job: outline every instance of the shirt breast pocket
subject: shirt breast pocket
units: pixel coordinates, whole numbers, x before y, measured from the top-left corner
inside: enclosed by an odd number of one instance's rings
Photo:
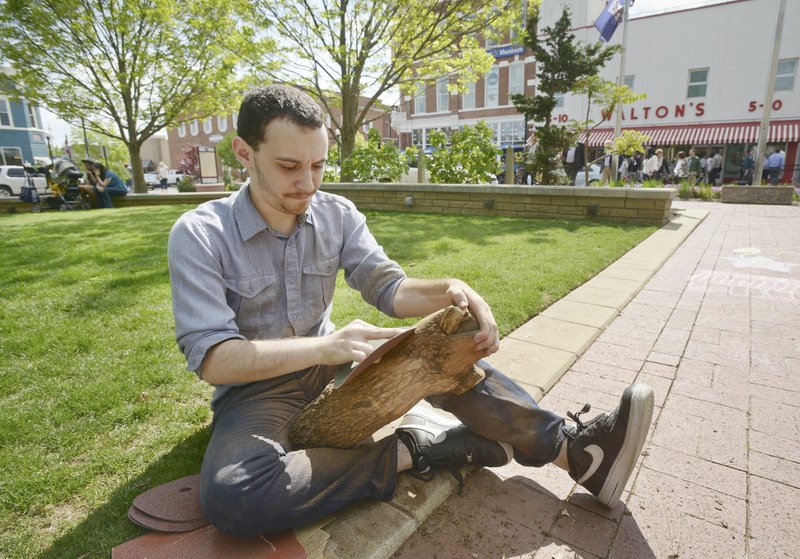
[[[275,290],[276,277],[273,273],[245,278],[229,278],[225,280],[227,302],[236,315],[236,321],[242,334],[249,337],[262,329],[274,319],[277,304]]]
[[[339,259],[338,254],[330,257],[325,257],[311,263],[303,266],[303,273],[306,284],[305,293],[308,297],[308,301],[313,313],[318,316],[322,314],[332,301],[335,289],[336,280],[339,264]]]

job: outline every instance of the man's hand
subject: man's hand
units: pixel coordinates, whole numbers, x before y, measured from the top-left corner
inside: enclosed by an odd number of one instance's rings
[[[367,341],[389,339],[404,332],[407,328],[380,328],[357,319],[351,322],[342,328],[327,336],[322,364],[329,365],[337,365],[352,362],[362,362],[375,348]]]
[[[498,351],[500,342],[498,329],[490,307],[481,296],[464,282],[456,281],[447,290],[447,295],[454,305],[471,312],[478,323],[480,329],[474,338],[477,350],[486,352],[486,357]]]

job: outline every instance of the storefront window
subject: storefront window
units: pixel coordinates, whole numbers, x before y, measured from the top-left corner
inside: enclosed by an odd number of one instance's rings
[[[687,98],[700,97],[705,97],[707,88],[709,68],[705,68],[703,69],[697,69],[689,70],[689,83],[687,93]]]
[[[524,121],[512,121],[510,122],[502,122],[500,125],[500,137],[501,145],[516,144],[523,144],[525,139],[524,134]]]
[[[779,60],[777,66],[774,91],[792,91],[794,87],[794,83],[798,62],[798,58],[788,59]]]

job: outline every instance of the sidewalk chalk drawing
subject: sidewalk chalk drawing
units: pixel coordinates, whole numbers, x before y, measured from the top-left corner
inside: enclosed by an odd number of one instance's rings
[[[779,277],[741,272],[734,272],[715,270],[707,270],[692,275],[687,287],[688,291],[716,293],[738,296],[745,296],[776,301],[800,301],[800,281],[785,277]],[[721,260],[731,261],[735,269],[762,270],[789,274],[798,264],[782,262],[762,255],[759,249],[752,247],[733,250],[736,256],[732,257],[722,257]]]
[[[732,251],[738,256],[732,257],[721,257],[722,260],[731,261],[735,268],[760,269],[778,272],[790,273],[792,268],[798,265],[774,260],[768,257],[760,255],[761,251],[753,247],[747,247]]]

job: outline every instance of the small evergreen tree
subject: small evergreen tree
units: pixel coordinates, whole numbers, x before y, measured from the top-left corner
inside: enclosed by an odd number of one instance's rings
[[[543,28],[543,38],[538,37],[539,9],[533,8],[526,23],[526,37],[524,42],[533,51],[537,64],[538,87],[536,96],[532,97],[516,94],[511,98],[518,111],[524,114],[526,119],[535,123],[535,136],[537,147],[532,157],[528,159],[529,169],[543,184],[554,184],[558,156],[562,151],[574,144],[578,131],[574,125],[560,125],[552,123],[552,112],[556,105],[556,94],[571,92],[579,80],[596,74],[619,49],[615,46],[607,46],[601,43],[586,43],[577,40],[570,31],[572,24],[569,10],[565,9],[553,26]]]
[[[433,131],[430,136],[430,142],[434,149],[427,159],[427,169],[432,183],[472,184],[489,183],[493,181],[500,170],[499,157],[502,151],[493,143],[492,130],[481,120],[474,127],[466,126],[454,132],[447,146],[447,136],[442,131]]]

